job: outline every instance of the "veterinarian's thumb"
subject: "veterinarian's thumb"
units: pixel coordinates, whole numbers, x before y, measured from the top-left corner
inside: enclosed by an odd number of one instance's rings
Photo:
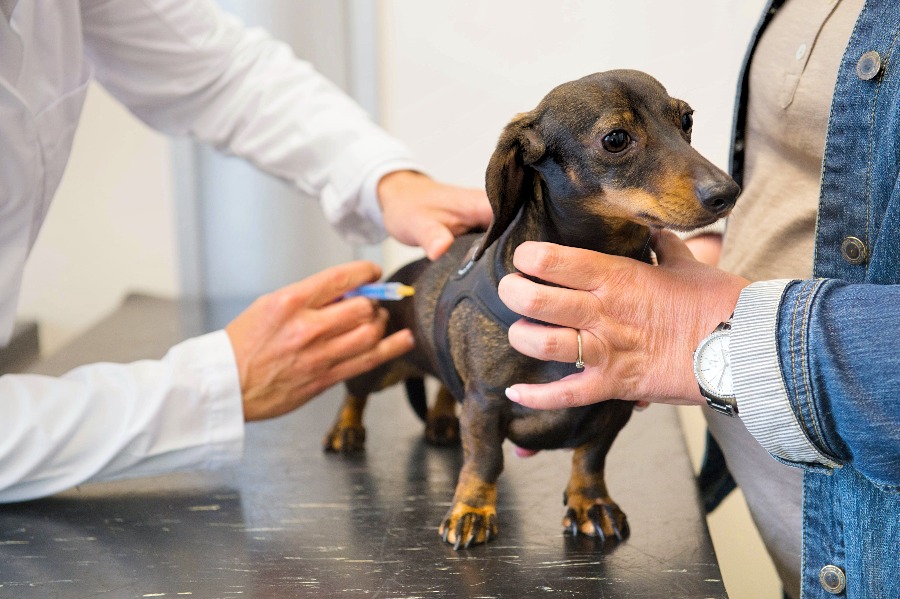
[[[657,256],[657,260],[660,265],[665,265],[672,266],[680,262],[687,261],[695,262],[696,260],[692,252],[680,237],[671,231],[665,230],[661,230],[654,233],[652,241],[652,247]]]
[[[423,232],[421,246],[423,247],[429,260],[435,260],[441,256],[448,250],[454,239],[452,232],[444,226],[436,222],[432,222]]]

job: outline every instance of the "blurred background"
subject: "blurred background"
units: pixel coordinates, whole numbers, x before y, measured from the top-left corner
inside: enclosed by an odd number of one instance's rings
[[[531,109],[554,85],[597,71],[626,67],[647,71],[695,109],[694,146],[725,169],[738,69],[764,1],[689,0],[682,2],[595,0],[492,0],[221,0],[222,6],[250,24],[267,28],[359,101],[384,128],[408,144],[433,177],[460,185],[483,186],[484,170],[500,130],[514,114]],[[40,322],[43,350],[50,353],[117,306],[127,292],[138,291],[170,297],[230,298],[255,296],[357,256],[380,262],[387,271],[423,254],[390,241],[375,247],[350,247],[331,232],[313,199],[301,197],[278,181],[259,175],[238,159],[222,157],[187,140],[173,140],[151,131],[122,108],[99,86],[91,88],[66,175],[27,265],[19,317]],[[709,523],[729,594],[734,598],[780,597],[780,586],[738,491],[710,516]],[[702,453],[703,421],[698,409],[681,411],[686,438],[696,464]]]

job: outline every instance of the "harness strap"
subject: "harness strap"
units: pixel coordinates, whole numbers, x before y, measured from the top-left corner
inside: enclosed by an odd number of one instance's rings
[[[471,260],[483,238],[477,238],[467,253],[459,270],[448,278],[439,296],[435,311],[433,335],[437,357],[437,366],[443,381],[455,398],[459,401],[463,399],[465,390],[462,380],[454,365],[450,349],[449,334],[449,322],[452,312],[461,301],[470,300],[476,303],[481,310],[489,314],[506,329],[522,317],[505,306],[496,292],[499,279],[497,272],[497,249],[500,243],[493,243],[477,261]]]

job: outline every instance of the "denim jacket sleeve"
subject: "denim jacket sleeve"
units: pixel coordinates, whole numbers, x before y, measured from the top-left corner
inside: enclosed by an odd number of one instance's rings
[[[749,430],[772,455],[781,460],[813,468],[833,468],[848,463],[880,487],[900,489],[900,353],[895,339],[900,328],[900,285],[852,284],[832,278],[801,281],[771,281],[756,283],[743,290],[733,321],[732,364],[740,416]]]

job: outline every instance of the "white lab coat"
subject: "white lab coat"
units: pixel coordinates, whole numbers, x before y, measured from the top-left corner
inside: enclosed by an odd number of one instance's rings
[[[403,146],[376,127],[356,104],[263,31],[244,28],[209,0],[0,0],[0,345],[6,344],[12,331],[23,267],[65,168],[89,81],[94,77],[143,121],[164,132],[191,135],[241,157],[320,200],[327,218],[349,239],[375,241],[384,236],[374,189],[378,177],[393,170],[416,167]],[[82,367],[59,378],[18,375],[0,376],[0,501],[15,501],[54,493],[82,482],[214,466],[235,460],[241,453],[243,425],[238,377],[228,336],[222,330],[175,346],[163,360],[124,365],[101,364]]]

